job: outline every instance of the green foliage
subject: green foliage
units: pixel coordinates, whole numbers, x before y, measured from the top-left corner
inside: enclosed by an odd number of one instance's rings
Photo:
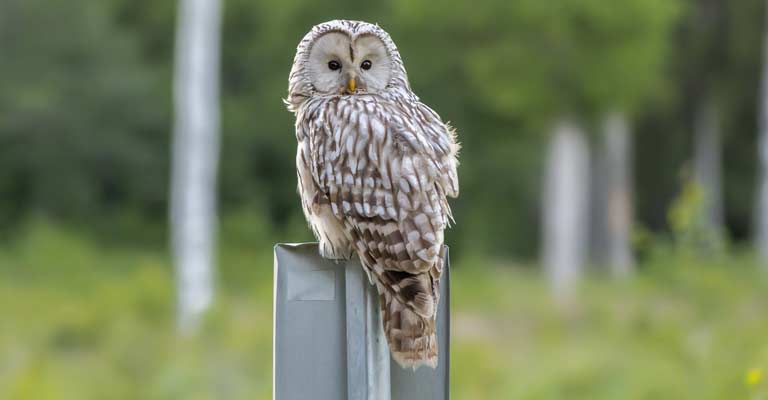
[[[313,24],[338,17],[378,22],[393,35],[405,59],[414,89],[422,99],[457,127],[463,145],[461,175],[463,196],[453,206],[461,228],[448,236],[455,251],[530,256],[536,249],[537,208],[543,133],[547,131],[550,117],[561,112],[587,113],[615,107],[641,108],[661,87],[669,34],[679,12],[678,2],[626,0],[607,6],[596,0],[488,2],[481,6],[456,0],[440,7],[425,1],[370,3],[338,1],[318,6],[310,1],[230,0],[225,5],[222,44],[222,151],[219,183],[221,212],[228,214],[255,207],[267,210],[269,226],[292,226],[301,216],[295,189],[293,120],[280,100],[286,95],[287,77],[297,43]],[[79,0],[56,2],[10,0],[0,5],[0,77],[0,226],[10,230],[28,214],[52,216],[108,233],[115,219],[162,221],[166,219],[173,49],[176,17],[175,2],[142,0]],[[505,177],[489,187],[489,176]]]
[[[427,35],[426,41],[449,41],[460,47],[447,47],[445,56],[468,81],[472,99],[501,115],[537,120],[547,124],[552,117],[565,113],[602,112],[609,108],[636,108],[659,88],[668,51],[668,37],[679,8],[678,1],[659,1],[627,0],[610,4],[596,0],[576,0],[553,2],[530,1],[494,1],[480,6],[470,2],[453,1],[450,6],[435,7],[429,2],[399,1],[398,15],[414,25],[411,34]],[[430,19],[430,25],[426,30],[415,22]],[[449,69],[449,75],[458,72]]]
[[[590,279],[583,285],[577,306],[565,311],[552,302],[544,279],[529,268],[506,265],[490,265],[482,260],[455,260],[452,269],[452,397],[459,399],[642,399],[659,398],[734,399],[767,393],[764,378],[747,381],[750,371],[768,371],[767,326],[763,314],[768,305],[766,276],[758,274],[748,256],[699,261],[653,255],[641,267],[642,273],[625,282]],[[12,244],[0,246],[0,398],[24,400],[67,399],[267,399],[271,397],[271,365],[272,259],[270,246],[255,247],[249,239],[270,243],[276,233],[263,231],[258,216],[242,214],[239,220],[224,223],[217,302],[200,335],[184,339],[174,334],[172,273],[164,252],[142,247],[103,247],[92,238],[39,221],[28,225]]]
[[[608,4],[597,0],[464,2],[452,0],[439,6],[423,0],[376,3],[337,1],[319,6],[307,1],[230,0],[225,5],[222,44],[222,151],[219,181],[222,214],[258,208],[268,211],[270,229],[293,225],[301,216],[295,191],[293,120],[282,103],[296,43],[313,24],[337,17],[376,21],[391,33],[403,55],[416,93],[457,128],[463,146],[461,171],[462,197],[453,203],[459,228],[447,236],[454,250],[500,256],[533,256],[537,243],[539,186],[544,140],[554,116],[568,112],[587,121],[609,109],[622,108],[635,116],[638,217],[654,232],[666,227],[666,210],[679,189],[675,172],[688,156],[692,104],[703,90],[712,86],[724,111],[725,149],[725,191],[729,225],[738,238],[748,235],[754,177],[754,143],[756,96],[762,53],[757,49],[763,29],[763,2],[624,0]],[[143,0],[74,0],[70,1],[10,0],[0,4],[0,204],[0,234],[7,234],[28,215],[55,216],[111,237],[144,239],[139,222],[166,221],[172,73],[176,2]],[[487,177],[503,177],[490,186]],[[112,226],[116,219],[130,226]]]
[[[666,210],[680,190],[679,174],[691,157],[694,115],[701,102],[710,98],[718,105],[722,119],[723,149],[723,190],[726,218],[730,236],[738,240],[745,239],[751,234],[756,164],[757,104],[763,53],[759,48],[765,29],[765,2],[761,0],[724,1],[714,0],[691,0],[682,3],[681,13],[672,35],[667,38],[671,50],[666,71],[667,77],[663,95],[641,112],[637,128],[636,174],[637,200],[641,219],[655,232],[666,228]]]
[[[159,399],[270,398],[271,291],[271,256],[269,248],[254,250],[252,246],[223,251],[220,292],[216,306],[200,336],[182,339],[175,334],[172,272],[163,252],[133,248],[103,248],[91,239],[67,230],[54,229],[45,223],[36,223],[27,227],[14,243],[0,250],[0,355],[0,398],[19,399]],[[243,275],[230,275],[231,267],[249,272],[247,293],[229,286]]]
[[[165,194],[166,159],[169,86],[152,66],[141,60],[135,34],[124,31],[113,23],[109,7],[102,1],[78,0],[70,2],[26,1],[11,0],[0,3],[0,51],[3,55],[0,65],[0,152],[0,226],[7,226],[23,215],[39,211],[62,216],[82,218],[132,207],[153,216],[162,215]]]
[[[720,399],[747,398],[753,390],[743,380],[750,368],[766,368],[764,336],[768,329],[760,315],[767,302],[763,294],[768,283],[746,259],[731,259],[717,263],[699,261],[694,265],[681,265],[676,258],[650,259],[654,267],[625,283],[591,280],[585,283],[578,307],[565,312],[552,303],[545,286],[538,275],[505,269],[461,271],[459,263],[452,276],[454,312],[453,350],[453,396],[461,398],[580,399],[639,399],[662,398]]]
[[[702,187],[694,181],[688,181],[684,183],[681,193],[673,203],[668,214],[669,224],[673,234],[676,246],[679,252],[687,256],[704,255],[711,256],[715,254],[721,254],[724,250],[724,240],[721,232],[707,222],[705,198]]]

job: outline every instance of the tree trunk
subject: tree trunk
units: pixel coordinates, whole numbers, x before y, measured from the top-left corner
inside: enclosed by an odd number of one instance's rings
[[[721,124],[718,106],[710,95],[702,99],[696,111],[694,126],[694,179],[696,183],[702,189],[702,219],[703,227],[717,236],[721,234],[724,223],[722,194],[721,189]]]
[[[755,246],[762,265],[765,269],[768,269],[768,2],[766,2],[766,26],[763,41],[763,54],[762,77],[760,92],[758,117],[759,116],[758,126],[759,130],[758,143],[758,166],[759,170],[757,174],[759,178],[755,208]]]
[[[178,327],[183,334],[193,332],[199,324],[202,315],[209,307],[213,299],[214,257],[216,222],[216,181],[219,147],[219,90],[218,86],[219,62],[220,5],[218,0],[180,0],[177,30],[174,89],[175,119],[173,137],[170,218],[173,260],[176,274],[178,318]]]
[[[591,158],[590,173],[589,218],[588,231],[589,229],[589,254],[588,258],[592,264],[599,266],[605,266],[609,264],[609,241],[607,229],[608,219],[608,215],[607,211],[608,205],[608,155],[603,142],[596,143],[595,150]]]
[[[557,300],[564,304],[573,300],[576,287],[581,277],[588,233],[587,226],[589,187],[589,152],[584,132],[571,121],[561,120],[556,127],[552,137],[548,154],[544,186],[542,212],[543,228],[542,255],[545,268]]]
[[[633,215],[632,194],[631,149],[632,141],[627,118],[623,113],[615,112],[607,115],[603,121],[601,150],[604,154],[605,163],[603,172],[605,181],[602,186],[604,190],[600,195],[604,198],[600,203],[604,204],[601,230],[605,239],[604,259],[614,277],[625,277],[632,272],[634,265],[631,247],[631,235]]]

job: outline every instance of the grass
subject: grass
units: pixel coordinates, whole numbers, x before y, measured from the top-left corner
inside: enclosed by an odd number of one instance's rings
[[[759,384],[748,388],[743,379],[748,369],[768,367],[768,321],[765,317],[768,306],[768,285],[747,266],[732,265],[724,266],[702,265],[687,267],[669,263],[668,267],[675,270],[643,275],[628,282],[616,282],[594,279],[584,285],[579,303],[566,310],[550,301],[545,287],[538,277],[507,270],[481,272],[456,271],[453,282],[471,279],[473,288],[468,290],[461,284],[454,284],[455,329],[453,390],[457,398],[588,399],[721,399],[750,398],[765,390]],[[492,307],[484,308],[483,303],[460,304],[464,298],[472,298],[482,286],[495,294]],[[501,282],[507,286],[504,290],[497,290]]]
[[[746,257],[726,256],[703,261],[668,250],[648,258],[636,277],[619,283],[596,275],[584,281],[577,301],[566,308],[553,303],[546,284],[533,268],[457,260],[452,268],[452,397],[461,399],[768,399],[768,384],[753,371],[768,371],[768,282]],[[236,223],[225,225],[221,249],[217,303],[199,336],[181,339],[174,333],[172,272],[162,246],[110,246],[86,235],[36,222],[0,247],[0,399],[267,399],[271,397],[271,233],[239,231]],[[752,369],[751,384],[744,381]]]

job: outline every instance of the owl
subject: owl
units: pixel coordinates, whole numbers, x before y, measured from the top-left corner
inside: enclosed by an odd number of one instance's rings
[[[379,294],[384,329],[393,358],[403,367],[415,369],[422,365],[437,367],[436,313],[439,300],[439,280],[443,267],[444,231],[453,220],[447,197],[458,197],[457,154],[459,149],[454,130],[412,92],[401,57],[391,37],[377,25],[357,21],[335,20],[314,26],[299,43],[289,78],[289,92],[285,103],[296,119],[298,191],[305,216],[318,241],[321,256],[331,259],[347,259],[356,254]]]

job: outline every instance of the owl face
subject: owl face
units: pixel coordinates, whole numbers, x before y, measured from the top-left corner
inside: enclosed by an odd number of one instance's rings
[[[315,25],[299,43],[289,78],[288,96],[285,100],[289,110],[296,111],[306,100],[315,96],[373,94],[381,94],[386,91],[391,94],[416,98],[410,90],[406,72],[396,46],[388,34],[377,25],[359,21],[335,20]]]
[[[321,94],[343,94],[376,93],[384,89],[390,81],[391,76],[392,62],[385,46],[381,39],[371,34],[365,34],[353,37],[342,31],[331,31],[318,37],[310,48],[307,67],[308,77],[317,92]]]

